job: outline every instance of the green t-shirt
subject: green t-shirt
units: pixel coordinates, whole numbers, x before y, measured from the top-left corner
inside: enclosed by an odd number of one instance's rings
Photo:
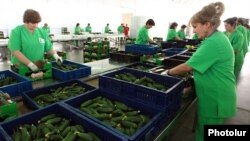
[[[148,40],[149,39],[148,30],[146,27],[147,26],[142,26],[144,27],[141,27],[137,35],[136,42],[136,44],[140,44],[145,45],[149,43]]]
[[[236,113],[236,86],[234,72],[234,54],[233,49],[227,37],[221,32],[217,31],[203,41],[202,42],[199,48],[193,55],[186,63],[189,67],[193,68],[193,73],[198,101],[198,115],[206,117],[224,118],[232,116]]]
[[[118,33],[121,34],[124,32],[124,28],[121,24],[117,29]]]
[[[242,47],[244,39],[243,38],[243,34],[240,32],[236,30],[230,34],[229,35],[228,37],[233,48],[235,52],[235,59],[234,70],[236,78],[238,78],[238,74],[240,73],[241,67],[243,64],[244,60],[244,56]]]
[[[239,31],[236,30],[230,34],[228,35],[230,36],[228,36],[234,50],[238,53],[238,52],[242,52],[243,54],[243,45],[242,47],[244,39],[243,36],[243,34]]]
[[[243,49],[242,47],[244,56],[248,51],[248,40],[247,29],[243,26],[242,25],[238,25],[236,28],[236,30],[240,31],[243,35],[244,38],[242,39],[244,39],[243,44]]]
[[[199,39],[198,35],[199,34],[195,33],[192,38],[193,39]]]
[[[79,35],[80,34],[82,30],[80,26],[76,26],[74,30],[74,34]]]
[[[230,33],[226,31],[222,32],[228,37],[229,37]]]
[[[105,33],[108,33],[110,30],[109,26],[106,26],[105,29]]]
[[[175,39],[177,35],[177,33],[175,29],[170,29],[169,28],[167,37],[166,41],[171,40],[175,40]]]
[[[91,26],[86,26],[85,28],[85,32],[87,32],[91,33],[92,31],[92,30]]]
[[[181,39],[185,39],[186,38],[185,33],[183,30],[179,30],[177,33],[177,36]]]
[[[42,28],[49,36],[50,32],[50,28],[48,27],[43,26]]]
[[[33,33],[33,35],[24,25],[20,25],[11,31],[11,34],[9,39],[8,48],[9,48],[11,52],[17,51],[18,50],[22,52],[24,56],[26,56],[30,61],[35,62],[39,60],[44,60],[44,52],[47,52],[51,50],[52,49],[52,45],[46,33],[40,28],[36,28]],[[17,64],[22,65],[20,61],[14,56],[12,54],[11,59],[12,64]]]
[[[248,29],[248,46],[250,43],[249,44],[250,41],[250,29]]]

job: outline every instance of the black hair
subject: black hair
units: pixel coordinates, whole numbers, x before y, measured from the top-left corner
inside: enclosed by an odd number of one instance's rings
[[[148,19],[146,23],[146,25],[150,25],[155,26],[155,23],[153,19]]]
[[[181,28],[181,29],[185,29],[187,26],[186,25],[182,25]]]
[[[224,21],[224,22],[231,25],[232,26],[236,26],[237,18],[235,17],[231,17],[233,18],[229,18],[225,20]]]
[[[170,25],[170,29],[174,29],[179,25],[175,22],[174,22]]]

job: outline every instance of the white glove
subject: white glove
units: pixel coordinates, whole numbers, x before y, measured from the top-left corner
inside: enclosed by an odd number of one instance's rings
[[[53,54],[54,59],[57,61],[63,62],[62,56],[61,58],[56,52],[55,54]]]
[[[30,62],[27,66],[33,71],[38,71],[39,69],[38,68],[34,63]]]
[[[168,77],[169,73],[168,75],[169,70],[165,70],[167,71],[164,71],[160,74],[163,75],[167,75]]]

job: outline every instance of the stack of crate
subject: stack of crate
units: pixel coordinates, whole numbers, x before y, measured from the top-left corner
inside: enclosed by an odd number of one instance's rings
[[[126,44],[135,44],[136,38],[126,38]]]
[[[0,39],[4,39],[4,34],[1,30],[0,33]]]
[[[68,33],[68,28],[66,27],[62,27],[61,30],[61,32],[63,35],[71,33],[69,31]]]
[[[109,58],[109,54],[110,44],[108,41],[102,41],[100,42],[95,42],[85,43],[84,47],[83,52],[84,63],[90,62],[103,59],[108,58]]]

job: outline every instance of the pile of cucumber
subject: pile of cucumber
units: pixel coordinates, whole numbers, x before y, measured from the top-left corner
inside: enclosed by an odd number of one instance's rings
[[[70,64],[63,64],[63,63],[59,65],[57,64],[56,63],[55,68],[57,68],[63,71],[70,71],[79,69],[80,68],[76,65]]]
[[[14,129],[13,135],[11,136],[14,141],[100,141],[101,139],[94,134],[94,133],[86,131],[81,125],[73,124],[70,119],[63,118],[56,114],[51,114],[43,117],[36,123],[32,124],[28,124],[20,125],[18,128]]]
[[[41,94],[33,98],[36,103],[40,106],[43,107],[60,101],[63,100],[69,99],[71,97],[76,96],[80,94],[82,94],[86,92],[86,89],[84,87],[80,86],[76,83],[73,84],[69,86],[61,87],[60,87],[56,89],[51,89],[50,92],[51,93]]]
[[[100,96],[93,99],[88,100],[80,104],[79,110],[80,110],[100,120],[105,124],[112,127],[129,136],[131,136],[137,132],[137,130],[138,130],[146,124],[147,124],[150,118],[146,115],[143,115],[140,111],[127,106],[126,104],[116,101],[112,101],[104,97]]]
[[[145,76],[140,78],[135,77],[133,74],[129,73],[122,73],[120,74],[116,74],[114,78],[122,80],[133,83],[140,85],[141,85],[154,89],[162,91],[164,91],[168,90],[168,87],[159,83],[155,82],[154,80],[150,78]]]
[[[18,82],[17,81],[15,78],[8,76],[0,80],[0,87],[7,85],[10,85]]]
[[[132,67],[134,69],[146,72],[150,72],[148,71],[152,68],[149,67],[146,67],[142,65],[139,65]]]

